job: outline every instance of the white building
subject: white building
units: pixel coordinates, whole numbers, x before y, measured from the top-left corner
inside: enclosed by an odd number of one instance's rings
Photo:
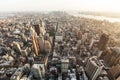
[[[61,70],[63,73],[68,71],[69,63],[69,59],[62,59],[61,62]]]
[[[34,74],[32,75],[38,79],[43,79],[45,76],[45,69],[44,64],[33,64],[31,71],[31,72]]]
[[[45,51],[49,53],[51,51],[52,47],[49,41],[47,40],[45,40],[44,47]]]
[[[63,41],[63,38],[62,33],[57,33],[55,37],[56,39],[56,41]]]
[[[62,41],[63,40],[63,36],[56,36],[56,41]]]

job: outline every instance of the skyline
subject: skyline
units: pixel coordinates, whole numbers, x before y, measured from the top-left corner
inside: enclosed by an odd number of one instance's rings
[[[63,11],[69,10],[67,11],[71,10],[84,11],[93,11],[108,12],[114,12],[119,13],[120,11],[120,4],[119,6],[120,1],[118,0],[111,0],[107,1],[103,0],[91,0],[93,1],[87,0],[73,0],[75,1],[71,0],[51,0],[53,1],[47,0],[0,0],[0,12],[13,11],[54,11],[58,10]]]
[[[45,0],[6,0],[4,1],[0,0],[0,80],[120,80],[120,14],[119,6],[117,2],[112,0],[108,2],[109,1],[103,2],[103,0]],[[118,11],[119,13],[114,13]]]

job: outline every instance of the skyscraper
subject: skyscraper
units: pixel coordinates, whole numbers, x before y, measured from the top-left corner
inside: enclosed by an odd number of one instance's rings
[[[44,64],[40,64],[36,63],[34,64],[33,65],[31,71],[36,79],[39,80],[43,79],[44,76],[45,78],[45,69]]]
[[[40,50],[43,51],[44,49],[44,39],[42,35],[40,34],[38,37],[38,41]]]
[[[22,33],[21,36],[23,40],[24,44],[27,43],[27,39],[25,35]]]
[[[40,32],[40,28],[39,24],[35,24],[33,25],[35,30],[35,31],[39,37]]]
[[[98,44],[99,51],[100,50],[104,50],[109,39],[109,36],[106,34],[102,34],[100,38],[100,40]]]
[[[36,57],[39,53],[39,47],[37,39],[33,34],[32,38],[33,44],[35,51]]]
[[[36,33],[32,27],[30,28],[32,40],[34,49],[35,49],[35,55],[37,56],[39,52],[40,49],[39,48],[37,37]]]
[[[47,40],[45,40],[44,46],[44,50],[49,53],[50,52],[52,48],[50,42]]]
[[[119,64],[115,66],[114,65],[111,69],[110,67],[109,73],[110,72],[112,78],[117,78],[120,74],[120,65]]]
[[[97,60],[96,57],[93,57],[89,59],[85,68],[85,70],[87,74],[90,79],[91,80],[96,80],[97,77],[101,72],[103,68],[103,67],[102,63]]]

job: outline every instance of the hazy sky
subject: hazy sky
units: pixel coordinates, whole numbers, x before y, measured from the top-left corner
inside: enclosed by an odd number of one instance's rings
[[[92,11],[105,11],[116,12],[120,12],[120,0],[0,0],[0,11],[44,11],[59,10],[77,10]]]

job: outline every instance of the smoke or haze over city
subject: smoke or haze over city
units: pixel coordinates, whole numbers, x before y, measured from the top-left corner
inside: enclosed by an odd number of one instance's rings
[[[0,0],[0,80],[120,80],[120,0]]]
[[[59,10],[63,10],[61,11],[68,10],[76,10],[91,11],[97,11],[112,12],[120,12],[120,4],[119,6],[120,0],[0,0],[0,11],[44,11]]]

